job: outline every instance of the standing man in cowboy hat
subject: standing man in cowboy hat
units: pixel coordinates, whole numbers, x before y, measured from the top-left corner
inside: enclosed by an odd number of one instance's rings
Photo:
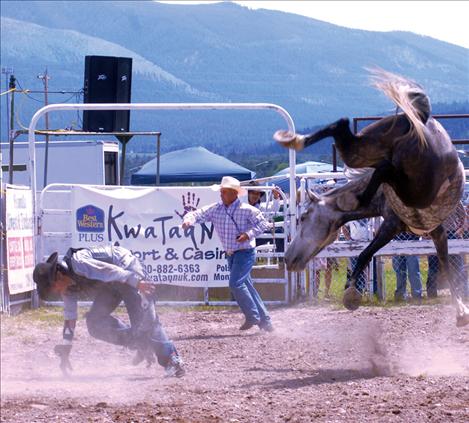
[[[280,199],[281,197],[279,191],[277,186],[272,190],[272,201],[265,203],[261,203],[265,196],[265,192],[264,191],[249,189],[248,192],[247,199],[249,204],[254,207],[261,211],[266,218],[271,218],[279,212],[280,208]],[[270,240],[265,238],[257,239],[256,246],[264,245],[270,242]],[[254,187],[259,186],[259,183],[255,181],[250,181],[248,185]],[[272,234],[277,231],[272,224]],[[276,244],[276,241],[274,236],[274,240]]]
[[[261,202],[265,196],[265,192],[258,190],[248,190],[248,200],[249,204],[258,209],[265,214],[273,214],[277,213],[280,209],[280,195],[278,187],[274,186],[276,187],[272,190],[273,200],[268,204],[262,204]],[[254,187],[259,186],[259,183],[255,181],[251,181],[248,185]]]
[[[86,323],[90,335],[104,341],[138,350],[133,364],[138,364],[146,359],[148,366],[155,362],[155,354],[160,365],[165,366],[166,376],[182,377],[185,372],[181,360],[172,342],[168,338],[158,319],[152,297],[154,293],[154,286],[147,282],[142,264],[129,250],[118,246],[106,246],[77,249],[69,248],[62,261],[58,259],[58,252],[53,253],[45,263],[38,263],[33,272],[33,278],[36,284],[39,297],[44,300],[52,293],[60,294],[64,302],[64,315],[63,342],[54,348],[55,353],[61,358],[60,366],[65,376],[71,368],[69,357],[71,351],[77,317],[78,293],[84,292],[95,295],[90,311],[86,315]],[[123,300],[130,320],[130,326],[111,314],[119,305]]]
[[[269,229],[270,225],[259,210],[248,204],[239,202],[238,196],[244,192],[238,180],[229,176],[224,176],[220,184],[212,188],[220,191],[221,202],[213,204],[191,212],[185,215],[182,226],[185,229],[197,223],[212,222],[226,252],[230,273],[229,285],[232,293],[245,317],[245,321],[239,330],[247,330],[256,325],[262,330],[272,332],[273,328],[269,314],[259,294],[253,285],[250,274],[255,261],[255,237]]]

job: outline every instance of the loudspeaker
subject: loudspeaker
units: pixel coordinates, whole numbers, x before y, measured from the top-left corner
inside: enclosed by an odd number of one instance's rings
[[[117,58],[116,71],[116,103],[130,103],[131,101],[132,64],[132,58]],[[129,132],[130,114],[130,110],[115,111],[114,131],[119,132]]]
[[[131,103],[131,85],[132,59],[128,58],[104,56],[85,56],[85,63],[84,88],[84,103]],[[129,132],[130,111],[115,111],[111,110],[103,111],[84,110],[83,115],[83,130],[93,132]]]

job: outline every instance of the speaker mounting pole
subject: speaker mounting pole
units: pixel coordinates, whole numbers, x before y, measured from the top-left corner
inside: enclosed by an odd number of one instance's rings
[[[126,152],[126,146],[127,144],[133,136],[133,134],[115,134],[116,137],[122,145],[121,159],[120,164],[120,176],[119,185],[123,185],[124,177],[125,162]]]
[[[156,185],[159,186],[160,184],[160,141],[161,133],[159,132],[157,132],[157,162],[156,181]]]

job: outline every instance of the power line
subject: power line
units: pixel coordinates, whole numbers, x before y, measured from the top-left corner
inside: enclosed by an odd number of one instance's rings
[[[44,103],[46,107],[48,104],[48,81],[51,79],[49,78],[47,66],[43,74],[37,74],[37,78],[42,80],[44,84]],[[44,186],[47,186],[47,182],[48,160],[49,136],[50,135],[46,134],[45,141],[46,141],[45,146],[45,154],[44,161],[45,159],[44,168]],[[45,112],[45,130],[48,131],[49,129],[49,114]]]
[[[50,94],[79,94],[83,92],[83,90],[77,91],[49,91],[51,90],[47,91]],[[40,93],[44,94],[46,92],[43,90],[25,90],[29,93]]]

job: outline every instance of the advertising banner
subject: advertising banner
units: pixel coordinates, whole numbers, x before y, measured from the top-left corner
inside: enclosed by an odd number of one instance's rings
[[[6,248],[7,256],[8,286],[10,294],[16,294],[33,290],[35,287],[32,277],[34,265],[33,217],[32,206],[32,194],[30,190],[26,189],[7,187],[5,196],[6,214]]]
[[[191,210],[220,201],[219,193],[207,187],[161,188],[157,187],[138,189],[120,188],[111,190],[79,186],[72,189],[72,244],[73,248],[101,245],[120,245],[132,251],[144,264],[150,279],[156,283],[196,287],[218,287],[227,286],[229,273],[226,260],[226,256],[212,223],[197,224],[185,230],[181,227],[183,216]]]

